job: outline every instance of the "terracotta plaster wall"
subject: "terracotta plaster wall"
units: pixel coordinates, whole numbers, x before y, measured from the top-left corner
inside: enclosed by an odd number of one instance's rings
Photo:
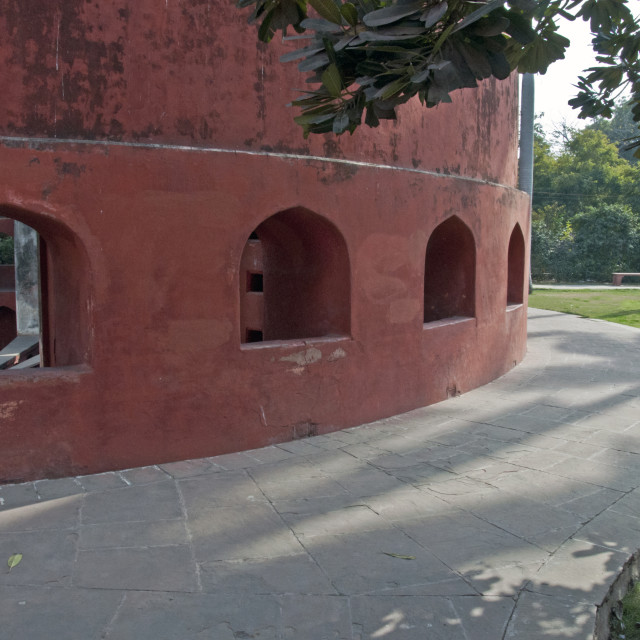
[[[57,2],[0,0],[0,55],[7,71],[0,79],[0,214],[21,220],[39,231],[49,251],[45,288],[50,301],[45,341],[57,367],[0,374],[0,482],[78,474],[236,451],[351,426],[438,401],[490,381],[517,364],[526,351],[526,269],[522,305],[506,306],[509,239],[517,223],[528,238],[528,197],[514,188],[516,165],[516,84],[514,79],[458,94],[453,103],[427,112],[412,104],[402,106],[398,122],[338,139],[330,136],[304,141],[284,106],[296,81],[295,67],[277,67],[278,48],[262,48],[233,6],[203,2]],[[249,235],[273,214],[301,208],[323,217],[342,237],[348,255],[349,329],[343,336],[241,344],[240,264]],[[475,317],[423,324],[425,253],[433,229],[454,215],[471,231],[475,244]]]
[[[381,169],[358,169],[348,181],[349,189],[330,189],[319,179],[330,170],[325,164],[250,156],[231,157],[215,153],[109,148],[107,152],[89,148],[3,148],[6,186],[1,199],[6,202],[20,192],[23,210],[43,210],[40,184],[56,184],[47,199],[45,216],[58,219],[87,251],[85,270],[67,283],[72,298],[77,287],[85,290],[86,307],[78,310],[89,322],[85,364],[1,375],[0,408],[3,449],[2,472],[4,480],[95,471],[245,449],[388,416],[471,389],[503,373],[523,357],[525,348],[525,307],[506,308],[508,242],[515,223],[526,229],[527,198],[515,190],[456,179]],[[349,251],[352,288],[350,336],[240,346],[239,264],[247,236],[267,215],[302,204],[323,215],[341,231]],[[476,316],[456,324],[422,325],[424,258],[428,237],[437,224],[454,213],[472,230],[477,244]],[[60,162],[80,161],[87,167],[82,175],[59,174]],[[48,227],[28,218],[47,237]]]
[[[280,64],[279,56],[297,46],[297,42],[257,44],[255,27],[247,25],[248,12],[236,9],[233,2],[206,0],[52,0],[0,0],[0,96],[0,132],[6,135],[68,139],[88,139],[204,146],[232,149],[274,151],[358,160],[478,177],[513,186],[516,179],[513,157],[517,143],[513,122],[517,99],[515,82],[488,82],[479,90],[461,91],[454,96],[452,104],[426,111],[415,101],[400,108],[398,123],[383,123],[382,128],[336,139],[332,136],[316,137],[305,141],[291,121],[294,114],[286,105],[308,85],[294,63]]]

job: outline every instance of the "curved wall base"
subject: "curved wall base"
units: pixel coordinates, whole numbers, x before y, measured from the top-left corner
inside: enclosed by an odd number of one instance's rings
[[[5,170],[0,198],[0,214],[18,218],[37,229],[49,247],[60,247],[50,258],[47,283],[52,361],[65,366],[0,374],[0,411],[3,433],[2,482],[89,473],[238,451],[356,425],[429,404],[469,390],[502,375],[523,358],[526,347],[526,269],[521,271],[523,304],[507,304],[510,237],[517,224],[528,238],[528,198],[507,186],[424,171],[279,154],[137,145],[5,142],[0,157]],[[342,287],[337,334],[287,340],[247,342],[241,333],[241,300],[248,279],[240,273],[242,257],[250,234],[272,215],[298,208],[313,212],[334,230],[323,240],[322,251],[338,250],[336,282]],[[453,264],[441,267],[475,280],[455,290],[473,293],[475,310],[424,324],[426,246],[434,230],[454,215],[475,247],[475,268],[456,271]],[[277,303],[279,296],[297,295],[299,308],[305,308],[305,290],[287,291],[280,273],[277,290],[270,290],[266,274],[263,293]],[[313,289],[315,309],[325,294]],[[292,264],[306,253],[300,244]],[[331,279],[324,274],[321,287],[330,287]],[[289,243],[303,242],[293,233]]]

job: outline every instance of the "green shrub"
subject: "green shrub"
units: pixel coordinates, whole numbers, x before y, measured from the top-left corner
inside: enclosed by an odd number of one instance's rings
[[[607,281],[611,279],[611,274],[616,271],[637,271],[640,267],[640,225],[637,217],[628,206],[620,205],[603,205],[605,206],[587,208],[572,219],[572,226],[574,230],[575,274],[581,280]]]
[[[0,264],[6,265],[10,265],[14,263],[14,251],[13,238],[10,236],[4,234],[0,234]]]
[[[551,227],[544,219],[532,220],[532,236],[531,263],[532,277],[537,280],[554,279],[558,281],[570,281],[576,278],[574,252],[574,240],[571,225],[567,224],[563,227]]]
[[[640,219],[627,205],[612,204],[595,207],[587,207],[568,221],[559,223],[558,216],[545,216],[545,211],[534,213],[532,224],[532,277],[537,280],[552,278],[558,281],[610,281],[612,273],[616,271],[640,271]]]

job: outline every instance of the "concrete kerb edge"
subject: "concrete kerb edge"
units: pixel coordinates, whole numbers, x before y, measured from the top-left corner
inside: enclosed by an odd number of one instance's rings
[[[610,626],[611,616],[614,615],[621,617],[622,611],[622,600],[634,583],[640,579],[640,548],[626,561],[621,571],[611,585],[601,604],[596,606],[596,617],[594,635],[594,640],[610,640]]]

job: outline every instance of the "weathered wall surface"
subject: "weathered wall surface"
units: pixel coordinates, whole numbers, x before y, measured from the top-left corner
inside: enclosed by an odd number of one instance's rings
[[[457,93],[453,104],[426,112],[417,102],[401,108],[399,123],[337,139],[331,136],[303,140],[298,128],[291,122],[294,112],[285,105],[300,94],[293,89],[307,87],[294,62],[283,65],[278,60],[286,45],[258,45],[255,28],[246,26],[247,13],[236,10],[232,3],[209,0],[139,0],[0,0],[0,61],[4,73],[0,74],[0,131],[7,135],[68,139],[113,140],[199,146],[260,151],[278,151],[375,162],[472,176],[508,184],[515,184],[513,154],[517,144],[513,122],[516,99],[514,82],[489,83],[480,90]]]
[[[453,103],[425,112],[418,103],[403,106],[398,122],[338,139],[330,136],[304,140],[292,121],[290,88],[303,84],[294,67],[278,65],[281,48],[258,45],[242,14],[229,5],[203,1],[0,1],[0,167],[0,212],[36,228],[47,245],[45,343],[55,367],[0,374],[1,481],[76,474],[235,451],[357,424],[444,399],[500,376],[524,356],[526,345],[525,305],[506,305],[509,241],[516,224],[528,239],[528,199],[516,189],[516,84],[514,79],[458,94]],[[242,344],[240,262],[250,233],[273,214],[300,207],[324,217],[343,239],[348,257],[350,330],[333,336]],[[424,324],[425,253],[432,231],[455,214],[470,231],[476,246],[474,316]]]

